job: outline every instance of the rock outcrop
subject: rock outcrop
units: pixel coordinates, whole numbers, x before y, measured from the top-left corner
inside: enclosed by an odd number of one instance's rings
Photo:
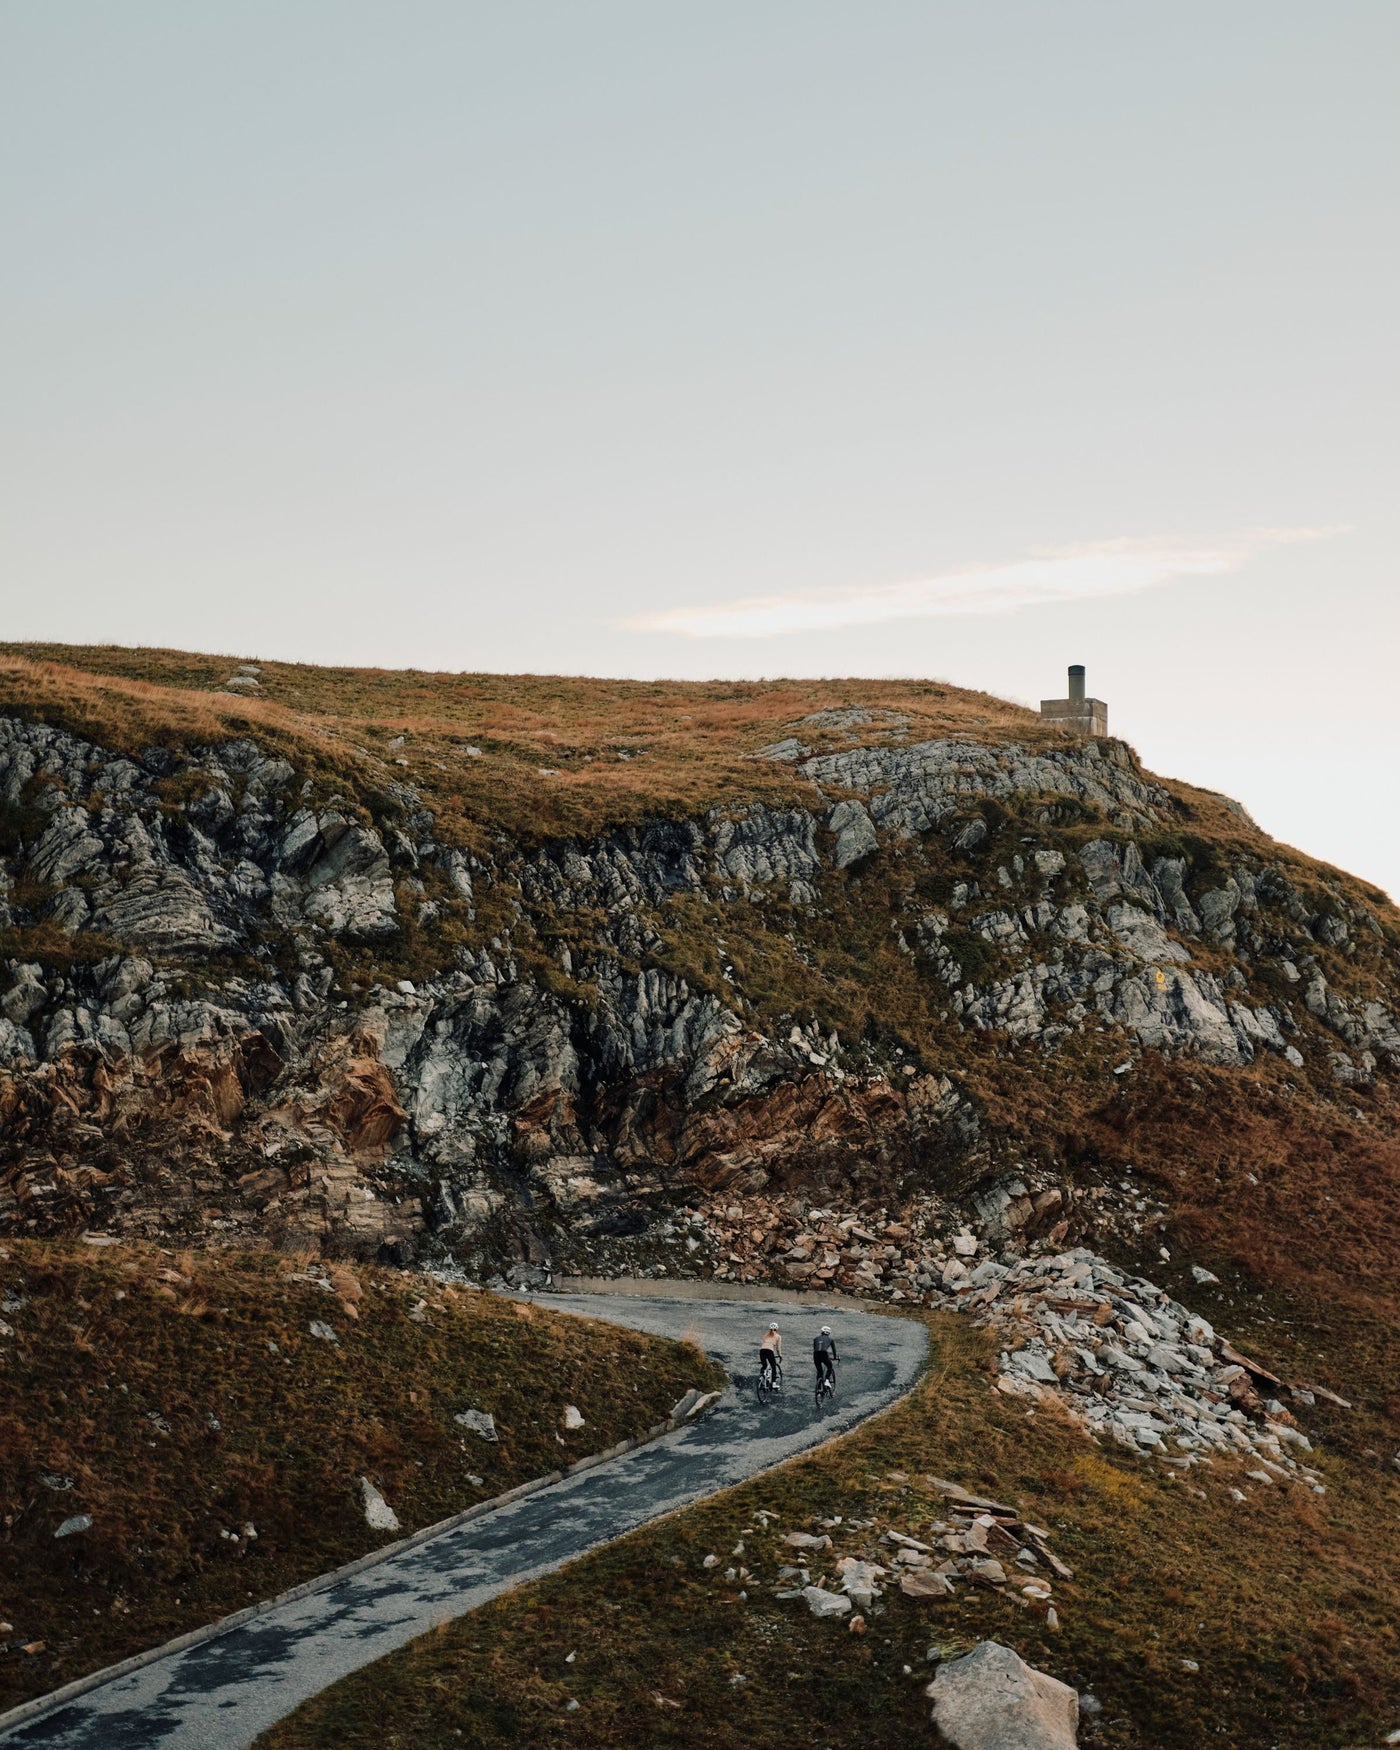
[[[984,1228],[1049,1186],[1011,1193],[969,1052],[1182,1059],[1237,1071],[1266,1059],[1342,1091],[1400,1070],[1394,944],[1370,910],[1323,885],[1308,893],[1279,864],[1178,841],[1181,807],[1119,744],[1070,744],[1045,750],[953,740],[907,741],[814,755],[796,737],[757,756],[801,777],[804,804],[750,804],[533,846],[498,837],[490,854],[469,851],[412,786],[392,781],[362,797],[243,741],[122,756],[45,723],[0,717],[0,1030],[0,1226],[110,1225],[157,1233],[207,1231],[356,1251],[440,1244],[541,1268],[576,1238],[674,1237],[673,1210],[688,1197],[793,1193],[890,1206],[914,1190],[956,1191]],[[781,1002],[780,962],[819,991],[856,934],[875,942],[861,978],[912,977],[937,1046],[915,1049],[873,1011],[857,1032]],[[890,911],[874,939],[871,907]]]

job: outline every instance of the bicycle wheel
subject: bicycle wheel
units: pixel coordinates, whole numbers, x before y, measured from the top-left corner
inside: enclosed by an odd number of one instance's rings
[[[772,1391],[769,1373],[761,1368],[756,1381],[756,1394],[757,1400],[760,1405],[767,1403]]]

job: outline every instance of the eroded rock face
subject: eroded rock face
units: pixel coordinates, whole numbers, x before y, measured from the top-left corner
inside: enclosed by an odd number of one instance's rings
[[[1011,1648],[986,1640],[964,1657],[942,1665],[928,1691],[934,1700],[933,1719],[942,1736],[959,1750],[1076,1750],[1079,1713],[1078,1695],[1072,1688],[1026,1664]]]
[[[1049,1053],[1101,1032],[1105,1053],[1158,1052],[1236,1068],[1269,1051],[1350,1087],[1400,1065],[1400,1035],[1387,989],[1339,990],[1327,973],[1376,922],[1339,900],[1316,912],[1278,869],[1240,863],[1202,883],[1183,857],[1142,852],[1175,805],[1117,746],[1077,745],[1045,752],[941,740],[810,757],[800,741],[767,750],[811,784],[811,806],[753,806],[631,826],[526,852],[502,840],[490,860],[438,843],[436,820],[411,786],[392,784],[378,814],[317,787],[249,742],[123,758],[49,726],[0,718],[0,926],[104,946],[98,955],[0,961],[1,1222],[145,1221],[158,1234],[207,1218],[227,1230],[360,1250],[487,1234],[542,1266],[550,1230],[627,1234],[677,1188],[893,1201],[897,1187],[986,1151],[986,1125],[955,1074],[909,1060],[891,1040],[841,1038],[809,1021],[762,1021],[729,950],[725,916],[773,916],[772,939],[820,971],[824,921],[859,907],[867,872],[888,854],[962,872],[935,906],[912,883],[888,925],[951,1031]],[[980,1222],[1010,1234],[1037,1220],[1045,1188],[1002,1195],[979,1168]],[[351,954],[393,957],[412,930],[430,946],[431,972],[354,982],[343,970]],[[699,929],[716,970],[696,980],[674,970],[677,936]],[[1113,834],[1048,843],[1060,807],[1110,823]],[[537,948],[533,959],[475,922],[487,899]],[[986,823],[1014,803],[1030,828],[1009,853]],[[550,942],[562,980],[541,975],[539,942]],[[1267,1001],[1239,967],[1269,967]]]
[[[956,812],[961,800],[974,795],[1003,800],[1020,794],[1070,797],[1102,809],[1116,825],[1139,828],[1172,811],[1170,795],[1136,775],[1126,754],[1113,743],[1106,750],[1092,742],[1062,751],[1035,754],[1012,743],[1001,747],[940,739],[902,747],[868,747],[803,760],[801,771],[813,781],[870,794],[870,810],[877,828],[911,838],[936,826]]]

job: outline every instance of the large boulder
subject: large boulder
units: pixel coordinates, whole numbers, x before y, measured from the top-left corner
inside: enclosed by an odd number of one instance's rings
[[[964,1657],[943,1665],[927,1692],[934,1700],[933,1719],[943,1737],[960,1750],[1077,1750],[1078,1696],[1073,1689],[1024,1663],[1012,1649],[988,1640]]]

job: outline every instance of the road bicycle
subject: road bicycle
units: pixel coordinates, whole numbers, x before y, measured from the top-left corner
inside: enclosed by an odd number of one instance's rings
[[[775,1358],[772,1370],[760,1366],[756,1382],[756,1393],[758,1402],[765,1405],[773,1395],[782,1392],[782,1368],[781,1361]]]
[[[835,1365],[833,1361],[824,1369],[819,1369],[815,1388],[814,1399],[816,1407],[820,1410],[826,1398],[834,1398],[835,1390]]]

